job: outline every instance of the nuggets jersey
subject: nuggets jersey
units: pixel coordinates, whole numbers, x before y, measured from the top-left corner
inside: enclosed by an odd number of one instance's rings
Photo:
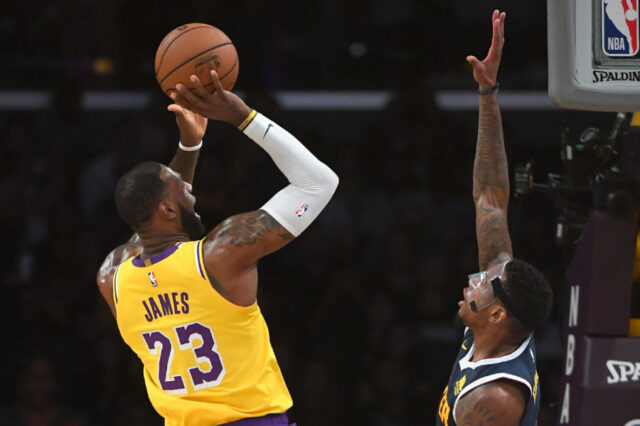
[[[439,406],[436,421],[436,426],[453,426],[457,424],[455,418],[455,409],[460,398],[479,386],[492,381],[507,379],[523,384],[529,391],[529,397],[520,426],[535,426],[540,404],[540,398],[535,360],[536,355],[533,335],[529,336],[512,354],[497,358],[484,359],[476,362],[470,361],[475,349],[473,332],[467,328],[464,335],[464,340],[456,360],[448,384],[443,393]]]
[[[165,426],[211,426],[249,417],[257,417],[272,413],[283,413],[293,404],[270,343],[268,329],[257,303],[247,307],[238,306],[224,299],[212,286],[203,265],[202,240],[179,244],[147,260],[132,257],[120,265],[115,272],[113,289],[119,330],[124,340],[142,361],[145,382],[149,398],[155,408],[165,419]]]

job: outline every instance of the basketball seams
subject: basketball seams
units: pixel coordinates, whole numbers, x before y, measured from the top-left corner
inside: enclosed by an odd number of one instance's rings
[[[239,60],[237,58],[234,64],[223,76],[219,77],[219,79],[222,83],[222,80],[234,71],[234,70],[238,65]],[[203,85],[204,88],[207,88],[214,85],[214,84],[215,83],[212,82],[204,84]],[[174,88],[168,88],[166,92],[168,96],[172,91],[176,91],[176,89]],[[186,88],[192,93],[197,91],[197,89],[195,88]]]
[[[215,27],[208,25],[201,25],[196,27],[188,29],[184,31],[179,34],[172,40],[171,41],[165,49],[159,62],[158,67],[155,73],[156,79],[158,74],[160,70],[166,53],[171,45],[179,38],[183,35],[191,31],[202,28],[215,28]]]
[[[172,74],[178,70],[182,67],[203,54],[217,49],[224,46],[230,45],[234,46],[232,42],[227,42],[220,44],[213,47],[200,52],[192,57],[188,59],[176,67],[172,70],[160,80],[159,79],[159,83],[162,87],[162,83]],[[236,59],[236,63],[234,66],[238,64]]]
[[[231,68],[223,75],[219,77],[220,82],[221,81],[226,77],[235,69],[238,64],[238,59],[236,59],[236,60]],[[210,83],[208,84],[212,84],[214,83]]]
[[[218,79],[222,82],[222,80],[230,74],[237,66],[239,61],[237,58],[233,66],[222,76]],[[204,84],[204,82],[202,87],[207,88],[214,85],[214,82]],[[168,88],[166,92],[169,95],[172,91],[176,91],[176,89],[174,88]],[[195,88],[186,88],[192,93],[197,91],[197,89]]]

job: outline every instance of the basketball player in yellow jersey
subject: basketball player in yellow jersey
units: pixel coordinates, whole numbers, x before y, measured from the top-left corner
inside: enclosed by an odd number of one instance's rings
[[[196,77],[191,76],[201,98],[196,97],[180,84],[173,96],[175,107],[190,110],[189,117],[200,116],[232,123],[266,151],[290,183],[256,211],[235,215],[225,220],[202,238],[204,229],[195,210],[191,184],[196,157],[192,157],[175,168],[149,162],[136,166],[119,180],[115,196],[118,213],[139,237],[116,249],[107,257],[98,275],[98,283],[102,293],[114,312],[122,338],[140,358],[144,367],[144,379],[153,407],[164,417],[166,426],[205,426],[227,424],[239,426],[288,425],[287,411],[293,404],[269,341],[269,332],[256,301],[258,279],[257,260],[284,246],[305,229],[328,203],[338,184],[337,175],[307,150],[297,139],[266,117],[249,108],[240,98],[222,88],[216,73],[212,71],[216,92],[209,94]],[[192,152],[201,146],[192,140],[180,147]],[[197,120],[191,120],[191,129],[205,130]]]

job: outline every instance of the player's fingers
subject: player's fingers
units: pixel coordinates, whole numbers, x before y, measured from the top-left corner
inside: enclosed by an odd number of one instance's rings
[[[500,16],[500,27],[502,39],[504,40],[504,34],[505,34],[504,30],[505,28],[506,12],[502,12]]]
[[[494,19],[492,24],[493,26],[493,30],[492,43],[499,43],[502,38],[501,21],[500,19]]]
[[[216,93],[220,96],[224,96],[224,90],[222,86],[217,73],[215,70],[211,70],[210,73],[215,89]]]
[[[175,103],[181,107],[191,111],[193,112],[204,116],[203,109],[199,108],[192,103],[180,94],[176,94],[176,95],[173,99]]]
[[[180,106],[179,105],[174,103],[167,106],[167,110],[176,114],[183,115],[184,115],[185,110]]]
[[[196,90],[202,99],[203,98],[207,98],[210,94],[204,87],[202,83],[197,76],[193,75],[191,75],[190,80],[195,86]]]
[[[498,18],[499,14],[500,13],[498,9],[495,9],[492,14],[492,20],[491,18],[492,23]]]
[[[203,110],[207,108],[207,104],[200,98],[195,95],[185,86],[181,84],[177,84],[176,89],[178,93],[178,96],[183,98],[194,107],[190,107],[187,109],[193,110],[197,109],[199,110]]]
[[[471,55],[466,57],[467,62],[468,62],[474,69],[479,62],[479,61],[475,56],[471,56]]]

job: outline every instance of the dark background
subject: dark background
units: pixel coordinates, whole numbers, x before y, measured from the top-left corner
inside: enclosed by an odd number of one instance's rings
[[[139,361],[121,340],[114,322],[94,283],[97,268],[106,254],[131,234],[115,213],[112,194],[117,176],[147,158],[168,162],[175,151],[179,132],[152,72],[156,45],[169,30],[188,22],[206,22],[222,28],[232,39],[240,55],[240,73],[236,88],[246,94],[246,102],[286,127],[341,177],[340,187],[326,210],[301,238],[261,262],[259,303],[270,328],[272,342],[294,400],[293,418],[301,425],[409,425],[433,423],[437,405],[459,346],[459,333],[451,325],[467,275],[478,270],[471,189],[477,110],[451,111],[437,107],[433,94],[440,90],[477,90],[464,57],[471,53],[483,58],[490,42],[492,8],[507,8],[506,43],[499,79],[504,93],[517,90],[546,91],[546,7],[544,2],[401,0],[268,2],[73,0],[52,2],[4,1],[0,15],[0,91],[41,90],[54,94],[49,108],[34,110],[0,109],[0,286],[0,425],[23,425],[17,418],[57,406],[58,420],[31,424],[70,425],[161,425],[147,400]],[[197,208],[209,228],[231,214],[258,208],[287,182],[265,153],[229,125],[210,122],[195,180]],[[561,172],[559,132],[566,124],[575,134],[592,125],[608,128],[614,115],[549,109],[529,111],[523,105],[503,112],[505,136],[511,168],[531,158],[536,160],[535,178],[544,181],[548,172]],[[554,245],[556,206],[551,199],[537,194],[511,201],[509,216],[515,255],[538,266],[548,277],[561,304],[567,248]],[[279,90],[356,90],[389,90],[395,95],[385,109],[377,111],[284,111],[272,95]],[[561,358],[557,306],[548,324],[537,333],[542,394],[540,425],[552,425],[557,408]],[[153,93],[151,105],[142,110],[86,111],[79,102],[86,90],[132,90]],[[353,55],[354,42],[367,49],[361,56]],[[109,65],[100,73],[96,61]]]

